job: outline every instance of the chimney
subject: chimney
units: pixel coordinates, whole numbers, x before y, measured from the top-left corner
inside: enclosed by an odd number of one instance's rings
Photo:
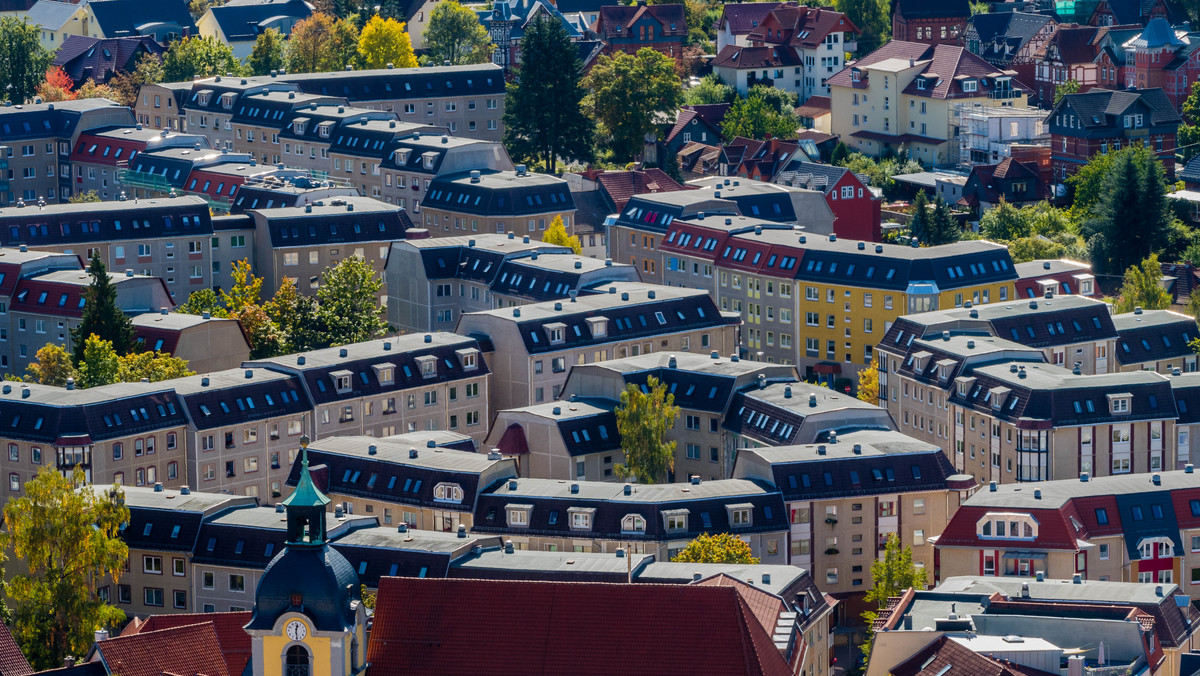
[[[419,457],[419,453],[417,449],[413,448],[409,450],[409,458],[411,459],[415,459]]]
[[[75,390],[75,381],[73,377],[68,377],[66,383],[66,390]]]
[[[504,552],[507,554],[514,554],[514,546],[512,540],[506,540],[504,547]]]
[[[467,536],[467,530],[465,524],[459,524],[457,531],[457,537],[464,540]]]
[[[109,635],[107,629],[97,629],[94,633],[94,638],[95,642],[101,642],[109,639]]]
[[[184,485],[180,487],[180,495],[190,495],[191,491],[190,492],[190,487],[186,485]]]

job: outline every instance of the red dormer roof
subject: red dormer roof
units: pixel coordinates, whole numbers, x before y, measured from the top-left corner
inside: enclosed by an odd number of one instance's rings
[[[219,646],[219,640],[212,621],[180,626],[154,631],[143,631],[130,635],[123,635],[98,642],[96,647],[108,673],[123,676],[161,676],[168,673],[177,676],[229,676],[228,668]]]
[[[621,211],[632,196],[640,194],[691,190],[696,187],[680,184],[660,169],[652,168],[643,170],[627,171],[613,171],[596,174],[594,178],[600,185],[614,205],[617,211]]]
[[[862,31],[844,14],[827,7],[806,7],[786,6],[772,11],[756,30],[749,34],[750,41],[786,45],[799,48],[813,48],[818,46],[832,33],[846,32],[858,34]],[[767,35],[767,29],[771,29],[773,34]]]
[[[59,282],[40,280],[36,278],[22,279],[16,284],[10,303],[10,310],[63,317],[82,317],[83,307],[83,292],[86,286]]]
[[[719,24],[733,35],[748,35],[757,29],[773,9],[786,6],[785,3],[757,2],[747,2],[743,3],[730,3],[723,5],[722,14]]]
[[[936,74],[936,82],[926,82],[924,87],[919,86],[921,77],[916,78],[903,90],[903,94],[943,99],[984,96],[995,87],[994,78],[998,76],[1012,77],[1013,71],[1004,72],[962,47],[951,45],[937,45],[931,54],[932,58],[921,71],[921,75]],[[1029,91],[1029,87],[1015,80],[1011,80],[1011,89]],[[961,84],[968,80],[976,82],[975,91],[966,91]]]
[[[120,164],[126,164],[138,154],[146,149],[145,141],[134,139],[117,139],[109,137],[86,134],[81,134],[70,156],[71,163],[77,162],[113,166]]]
[[[1026,548],[1067,550],[1077,551],[1077,538],[1086,539],[1087,531],[1077,532],[1064,513],[1057,509],[1007,509],[996,507],[976,507],[963,505],[955,514],[937,541],[938,547],[986,547],[1015,549]],[[1039,525],[1037,537],[1033,540],[986,537],[977,536],[977,523],[988,514],[1001,512],[1028,514],[1034,517]]]
[[[605,40],[616,38],[638,38],[637,33],[633,29],[639,21],[650,17],[661,28],[655,32],[655,38],[667,36],[686,36],[687,30],[685,19],[684,6],[680,4],[664,4],[654,5],[637,4],[633,5],[614,5],[601,7],[596,21],[591,28]]]
[[[856,85],[851,76],[852,69],[856,68],[860,69],[891,58],[922,60],[931,56],[935,49],[928,44],[893,40],[830,77],[827,82],[831,86],[838,86],[851,87]]]
[[[223,655],[230,676],[240,676],[251,657],[251,639],[243,627],[249,623],[252,613],[248,611],[193,614],[152,615],[140,624],[134,632],[153,632],[201,623],[210,623],[215,631],[220,651]]]

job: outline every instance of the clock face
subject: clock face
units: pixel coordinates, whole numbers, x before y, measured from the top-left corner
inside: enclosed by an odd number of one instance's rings
[[[303,640],[307,634],[307,628],[300,620],[293,620],[287,624],[285,629],[287,637],[292,640],[299,641]]]

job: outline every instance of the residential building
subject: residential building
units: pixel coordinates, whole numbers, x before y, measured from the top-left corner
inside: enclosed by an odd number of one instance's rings
[[[100,38],[87,32],[91,24],[84,20],[87,16],[83,5],[61,0],[38,0],[25,10],[21,11],[19,15],[28,18],[30,23],[39,30],[39,41],[42,47],[52,52],[62,46],[70,36]]]
[[[472,171],[461,174],[440,175],[429,184],[422,204],[423,226],[433,237],[471,233],[498,233],[515,232],[524,235],[539,236],[555,218],[561,218],[567,231],[571,232],[575,207],[567,182],[555,176],[527,171],[524,165],[518,165],[514,171]]]
[[[1185,30],[1177,32],[1164,16],[1156,16],[1149,19],[1144,30],[1136,38],[1126,41],[1122,47],[1132,59],[1132,63],[1128,63],[1125,85],[1139,89],[1162,88],[1176,110],[1180,110],[1190,93],[1190,82],[1194,82],[1200,74],[1200,36]]]
[[[334,546],[358,573],[360,582],[370,589],[378,589],[383,578],[401,576],[417,578],[449,578],[453,563],[485,549],[496,550],[503,545],[498,537],[470,536],[463,526],[454,533],[406,528],[403,524],[394,528],[387,526],[354,530],[337,539]]]
[[[513,478],[479,494],[475,509],[473,533],[500,535],[516,549],[555,551],[612,552],[619,548],[638,554],[648,553],[669,560],[701,533],[732,533],[748,543],[755,557],[768,564],[787,562],[787,521],[780,493],[760,482],[743,479],[705,481],[695,478],[687,483],[640,485],[605,482],[567,482],[551,479]]]
[[[1046,108],[1054,105],[1056,89],[1072,79],[1079,83],[1081,93],[1094,88],[1118,89],[1124,87],[1127,55],[1121,47],[1125,41],[1137,37],[1143,29],[1140,25],[1091,26],[1061,25],[1053,32],[1048,40],[1035,54],[1035,81],[1031,83],[1035,88],[1037,100]]]
[[[503,145],[497,141],[424,133],[415,129],[411,134],[387,144],[380,166],[382,199],[387,203],[410,210],[413,215],[420,214],[423,200],[429,192],[433,180],[443,176],[467,174],[471,171],[516,171]]]
[[[773,86],[796,94],[801,104],[813,96],[829,96],[826,80],[843,67],[845,53],[857,51],[857,35],[862,32],[847,16],[828,7],[808,7],[789,4],[770,11],[748,36],[749,46],[742,48],[740,53],[732,49],[718,54],[713,69],[728,83],[736,87],[742,93],[755,84]],[[731,71],[728,78],[716,65],[724,60]]]
[[[837,378],[851,378],[858,369],[873,362],[877,341],[907,309],[946,308],[969,301],[1012,298],[1015,273],[1005,248],[983,241],[919,248],[798,234],[790,228],[744,218],[717,218],[673,220],[660,247],[666,284],[707,288],[723,311],[736,312],[744,318],[743,357],[801,365],[805,378],[817,377],[833,386]],[[952,261],[964,271],[960,275]]]
[[[1167,440],[1175,445],[1175,463],[1166,469],[1183,469],[1192,463],[1200,449],[1200,418],[1197,411],[1200,404],[1200,378],[1193,373],[1184,373],[1175,370],[1171,375],[1170,379],[1175,399],[1178,416],[1175,424],[1176,434],[1173,440]]]
[[[894,41],[923,42],[930,45],[957,45],[971,15],[971,11],[966,0],[897,0],[893,7],[891,36]]]
[[[74,254],[88,260],[96,254],[111,272],[125,271],[130,275],[162,278],[173,302],[183,302],[192,291],[211,287],[213,280],[208,242],[213,233],[212,221],[206,200],[193,196],[184,196],[173,199],[134,200],[71,204],[52,204],[36,208],[9,208],[0,213],[0,244],[7,247],[29,246],[42,250]],[[145,307],[145,311],[156,311],[172,302],[156,302]]]
[[[800,143],[771,138],[760,142],[754,142],[753,147],[748,147],[741,157],[741,161],[735,166],[731,166],[728,174],[760,181],[772,182],[782,171],[783,167],[790,163],[811,161],[814,159],[802,147]],[[737,137],[732,143],[740,142],[744,137]]]
[[[144,84],[139,87],[139,96],[133,108],[137,122],[158,129],[168,129],[176,131],[187,130],[187,118],[183,111],[184,106],[191,94],[193,83],[189,82]]]
[[[336,197],[354,196],[360,194],[356,188],[338,185],[328,180],[317,181],[303,176],[290,176],[280,172],[273,172],[265,175],[248,178],[239,189],[236,197],[230,205],[230,213],[241,214],[250,209],[262,208],[303,206],[318,200],[326,200]]]
[[[356,256],[370,263],[376,274],[382,275],[391,242],[405,238],[405,231],[413,226],[404,209],[365,197],[345,196],[321,200],[304,206],[250,209],[246,212],[255,222],[254,257],[256,274],[265,279],[263,294],[274,294],[282,277],[291,278],[301,293],[315,297],[323,272],[345,258]],[[380,293],[379,303],[386,303],[387,291],[385,287]]]
[[[244,59],[250,55],[258,35],[271,28],[279,32],[282,36],[287,37],[296,23],[309,17],[312,13],[310,6],[301,0],[288,0],[281,2],[236,3],[228,5],[209,7],[196,22],[198,35],[213,38],[229,46],[237,58]]]
[[[608,293],[583,295],[568,301],[543,302],[516,307],[473,312],[460,315],[455,331],[461,335],[477,337],[489,345],[489,364],[496,377],[492,381],[492,407],[497,410],[522,407],[559,398],[571,366],[656,352],[716,351],[730,355],[735,349],[740,318],[719,311],[711,296],[705,290],[619,282],[608,285]]]
[[[1146,25],[1156,17],[1167,19],[1170,25],[1176,25],[1186,20],[1179,5],[1169,0],[1151,0],[1147,2],[1132,3],[1119,0],[1100,0],[1096,5],[1088,22],[1092,26],[1130,25],[1135,24]]]
[[[312,416],[306,422],[306,433],[315,440],[331,436],[370,436],[387,437],[407,432],[446,430],[462,433],[480,443],[486,434],[492,383],[489,366],[481,357],[480,343],[474,338],[445,332],[420,335],[407,335],[249,362],[247,368],[259,367],[301,377],[306,395],[312,404]]]
[[[198,33],[186,3],[182,0],[100,0],[94,5],[89,2],[85,8],[84,23],[84,35],[109,39],[125,37],[148,36],[162,44]]]
[[[615,405],[611,399],[592,399],[571,397],[569,401],[552,401],[499,411],[483,446],[517,462],[521,476],[534,478],[617,482],[623,478],[614,470],[625,458],[616,424]]]
[[[128,198],[167,197],[172,189],[182,193],[191,172],[188,159],[192,165],[224,160],[219,151],[204,152],[210,147],[206,136],[148,129],[139,124],[135,126],[117,126],[93,130],[81,134],[74,145],[69,158],[75,179],[74,191],[85,193],[93,190],[102,201],[116,200],[122,193]],[[162,154],[152,155],[148,161],[137,162],[137,155],[166,148],[179,149],[175,163]]]
[[[22,203],[35,204],[40,200],[48,203],[65,202],[74,194],[71,165],[68,158],[80,135],[86,130],[119,125],[132,125],[130,110],[105,99],[83,99],[85,100],[24,104],[0,108],[0,136],[4,144],[0,154],[0,208]]]
[[[882,241],[882,196],[875,193],[863,177],[843,167],[800,160],[792,160],[785,163],[772,180],[779,184],[821,192],[834,215],[834,232],[843,238],[873,242]]]
[[[64,35],[60,45],[56,45],[52,66],[60,67],[72,80],[77,88],[89,80],[99,84],[106,84],[116,75],[122,73],[132,74],[140,59],[154,56],[161,57],[167,50],[152,38],[144,36],[104,39],[74,35]]]
[[[688,106],[678,110],[674,124],[663,136],[661,140],[652,145],[648,144],[644,159],[649,162],[664,162],[668,157],[676,156],[688,143],[718,143],[723,136],[719,121],[713,115],[707,115]],[[660,177],[667,180],[661,182],[669,185],[676,182],[659,169],[651,169],[633,172],[601,172],[594,170],[588,173],[595,175],[628,173],[633,174],[644,174],[658,171],[662,176],[654,176],[654,182],[658,183]],[[720,106],[726,110],[729,104],[707,104],[715,107]],[[649,192],[649,190],[639,190],[635,192]],[[722,111],[719,118],[725,117]]]
[[[814,572],[824,591],[842,600],[871,589],[871,566],[894,534],[904,547],[912,547],[914,564],[925,571],[935,566],[933,541],[975,485],[974,478],[956,473],[939,447],[893,431],[859,431],[839,435],[824,443],[747,449],[739,452],[733,475],[738,478],[766,482],[782,492],[790,526],[790,562]]]
[[[971,209],[973,213],[981,216],[987,211],[999,205],[1002,201],[1016,207],[1031,206],[1049,198],[1048,186],[1042,181],[1036,166],[1028,164],[1007,157],[996,164],[982,164],[973,166],[963,188],[963,195],[955,204]]]
[[[735,394],[726,411],[723,427],[730,462],[745,449],[815,443],[836,440],[838,434],[864,430],[894,430],[897,426],[887,411],[871,403],[862,401],[848,392],[835,392],[824,386],[805,382],[766,382],[760,378],[758,387],[745,388]]]
[[[1017,298],[1043,298],[1048,291],[1056,296],[1073,294],[1099,299],[1100,294],[1089,264],[1065,259],[1058,260],[1037,260],[1014,264],[1018,277],[1015,283]]]
[[[462,313],[545,301],[560,300],[586,293],[609,282],[639,282],[637,271],[630,266],[578,256],[565,247],[547,244],[527,237],[482,233],[478,235],[401,240],[392,244],[385,271],[388,294],[388,324],[406,331],[450,330]]]
[[[832,133],[841,136],[853,149],[874,156],[906,148],[912,157],[929,166],[944,166],[957,161],[957,126],[951,113],[952,107],[967,104],[993,105],[997,102],[1016,108],[1025,107],[1031,90],[1014,77],[1015,71],[997,71],[995,67],[962,47],[949,44],[930,45],[896,39],[830,77],[831,109],[844,112],[832,118]],[[906,3],[900,2],[896,5],[898,14]],[[943,8],[947,3],[930,3]]]
[[[164,306],[158,313],[150,312],[139,314],[131,319],[140,349],[174,355],[187,361],[189,369],[201,373],[207,373],[235,368],[250,358],[250,346],[239,320],[171,312]]]
[[[716,53],[720,54],[727,46],[737,46],[746,47],[750,46],[750,35],[768,15],[773,10],[787,7],[789,3],[783,2],[739,2],[723,4],[721,16],[717,23]]]
[[[1049,148],[1050,137],[1045,122],[1045,111],[1037,109],[977,103],[951,105],[951,113],[959,132],[957,147],[953,143],[948,147],[953,161],[966,171],[977,165],[995,165],[1007,158],[1024,160],[1030,146]]]
[[[786,600],[728,576],[686,585],[601,584],[584,582],[557,583],[456,579],[427,581],[392,577],[381,581],[368,658],[379,676],[395,676],[427,667],[440,673],[464,673],[482,662],[521,664],[524,669],[592,676],[610,671],[609,646],[622,645],[639,654],[639,669],[656,673],[671,671],[770,674],[828,674],[831,669],[823,649],[809,649],[803,627],[803,601]],[[503,611],[530,618],[519,636],[493,645],[467,640],[469,619],[493,625],[501,616],[494,598],[511,599]],[[564,645],[580,632],[592,638],[561,655],[552,646]],[[419,641],[427,650],[398,649],[405,640]],[[416,619],[420,617],[442,617],[447,622],[442,628]],[[661,627],[661,631],[646,633],[645,627]]]
[[[683,5],[650,5],[639,3],[632,5],[605,5],[600,8],[598,16],[591,29],[604,43],[603,53],[609,55],[617,53],[635,54],[639,49],[647,48],[653,49],[673,58],[678,63],[682,63],[684,41],[688,33]]]
[[[519,66],[521,57],[520,49],[526,30],[533,22],[542,18],[560,23],[572,41],[577,42],[583,39],[585,33],[574,22],[567,20],[553,4],[544,0],[501,0],[489,8],[478,12],[480,22],[486,28],[494,46],[491,62],[503,68],[505,76],[509,75],[514,67]]]
[[[477,453],[470,438],[454,432],[418,432],[378,439],[371,437],[341,436],[320,440],[309,446],[308,453],[317,482],[344,514],[360,514],[377,518],[385,526],[406,524],[409,529],[450,533],[459,533],[460,525],[468,529],[473,528],[473,514],[483,492],[517,475],[515,463],[494,455]],[[290,495],[299,480],[300,464],[294,462],[286,491]]]
[[[960,41],[971,52],[1001,70],[1014,70],[1018,80],[1031,84],[1036,81],[1036,56],[1058,28],[1059,21],[1047,14],[1012,11],[999,12],[983,12],[972,15],[968,20]]]
[[[1114,351],[1117,367],[1120,371],[1145,370],[1168,375],[1177,370],[1192,372],[1197,370],[1197,355],[1188,344],[1197,337],[1197,326],[1194,317],[1168,310],[1143,310],[1137,307],[1133,312],[1114,314],[1112,320],[1118,334],[1116,347]]]
[[[1168,177],[1174,176],[1176,135],[1181,119],[1161,88],[1136,91],[1115,91],[1097,89],[1086,93],[1065,95],[1046,117],[1051,137],[1053,179],[1059,184],[1075,173],[1094,155],[1138,143],[1147,147],[1163,165]]]

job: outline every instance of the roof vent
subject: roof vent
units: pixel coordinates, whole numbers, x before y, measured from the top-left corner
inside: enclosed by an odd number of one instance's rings
[[[875,248],[875,252],[878,253],[883,253],[883,246],[877,244]]]
[[[511,540],[507,540],[504,546],[504,550],[505,554],[514,554],[514,545]]]
[[[1154,473],[1151,478],[1152,482],[1155,486],[1161,486],[1161,475],[1158,473]]]
[[[740,362],[740,357],[736,354],[734,354],[730,356],[730,361],[735,363]]]
[[[66,390],[75,390],[75,381],[73,377],[68,377],[66,383]]]
[[[1035,489],[1034,492],[1034,499],[1037,500],[1041,500],[1042,498],[1042,493],[1040,489]]]
[[[163,484],[160,482],[156,482],[153,487],[154,492],[163,492]]]
[[[555,302],[554,306],[554,310],[557,311],[561,311],[562,309],[562,303],[560,302]]]
[[[721,196],[721,194],[719,190],[715,191],[714,192],[714,198],[720,198]]]
[[[377,446],[375,445],[369,445],[368,448],[368,455],[376,455],[377,453]]]
[[[394,69],[394,65],[392,62],[388,62],[386,65],[386,69]]]
[[[23,385],[21,392],[21,398],[28,398],[31,394],[31,390],[27,385]]]
[[[432,334],[425,334],[424,337],[424,342],[428,344],[432,343]]]
[[[951,332],[948,330],[944,330],[942,333],[942,337],[943,341],[949,341],[951,337]]]
[[[1190,474],[1194,472],[1194,465],[1190,463],[1189,463],[1185,465],[1184,470],[1185,473]]]
[[[1177,367],[1173,367],[1171,373],[1172,376],[1178,376],[1182,374],[1181,368]]]
[[[169,309],[165,306],[160,308],[160,314],[163,315],[168,315],[169,313]]]
[[[1053,299],[1054,295],[1052,290],[1048,289],[1045,291],[1044,298],[1047,299]]]
[[[616,558],[625,558],[626,553],[624,548],[617,548],[615,552]],[[569,563],[573,563],[573,559],[567,562]]]
[[[725,221],[725,225],[732,225],[732,219],[730,218],[726,218]]]
[[[692,575],[692,580],[695,581],[700,581],[702,578],[702,573],[698,572],[694,572]]]
[[[467,535],[467,530],[465,524],[459,524],[457,530],[457,534],[458,538],[466,539]]]
[[[348,357],[348,350],[345,348],[341,348],[339,351],[339,357],[344,358]]]
[[[286,506],[281,503],[279,503],[275,505],[275,509],[276,513],[285,513],[286,511]]]
[[[202,319],[211,319],[211,312],[207,310],[206,310],[202,312]]]
[[[831,233],[828,238],[830,242],[834,242],[838,239],[835,233]]]
[[[561,407],[557,406],[554,406],[552,410],[552,414],[556,416],[561,415]]]
[[[668,367],[672,369],[677,368],[677,360],[675,355],[670,355],[668,362]]]
[[[1010,369],[1009,369],[1011,373],[1017,373],[1018,371],[1018,366],[1015,362],[1010,364]]]
[[[623,487],[623,494],[627,496],[632,495],[632,485],[627,483]]]
[[[1018,371],[1018,378],[1023,379],[1027,377],[1024,367],[1020,367]]]
[[[530,243],[530,239],[527,235],[522,238],[522,242],[526,244]]]
[[[967,349],[974,349],[975,347],[975,342],[972,340],[968,340],[966,344]]]
[[[251,379],[253,376],[253,371],[249,369],[246,369],[244,373],[244,377],[247,379]]]
[[[1143,308],[1139,306],[1134,308],[1134,313],[1135,315],[1139,315],[1143,314]]]
[[[514,307],[513,310],[513,317],[518,318],[521,316],[520,309],[519,307]]]
[[[1072,579],[1072,583],[1075,584],[1082,584],[1082,578],[1081,574],[1077,573],[1073,575]]]
[[[817,448],[817,454],[822,456],[826,455],[827,450],[825,445],[818,445]]]
[[[133,277],[134,273],[132,269],[126,269],[125,272],[125,276],[128,277]]]
[[[655,299],[656,297],[656,292],[653,290],[649,290],[647,295],[649,300],[650,299]]]
[[[7,394],[11,392],[11,385],[5,384],[2,386],[2,390],[3,394]]]
[[[628,292],[622,292],[621,295],[621,300],[623,301],[627,301],[629,300],[629,296]]]
[[[799,243],[801,244],[805,244],[806,242],[806,236],[802,234],[799,238]]]
[[[860,250],[865,250],[865,242],[859,241],[857,244],[857,249]]]
[[[582,261],[574,261],[574,269],[582,269]]]
[[[1037,571],[1035,578],[1037,582],[1043,582],[1045,578],[1045,574],[1044,571]]]
[[[700,485],[702,481],[700,475],[694,475],[689,476],[690,485]]]
[[[508,483],[508,490],[513,491],[517,490],[518,486],[518,481],[514,479],[510,479]]]
[[[392,349],[392,345],[391,341],[384,341],[383,346],[383,350],[385,351],[389,351]]]
[[[397,532],[402,533],[408,533],[408,524],[403,522],[397,525]]]
[[[809,397],[809,407],[817,407],[817,396],[815,393],[811,393]]]
[[[756,225],[754,229],[755,234],[757,235],[761,235],[762,233],[762,226],[760,225]]]
[[[757,384],[760,390],[766,388],[766,375],[761,373],[757,375]]]
[[[1088,472],[1082,472],[1079,477],[1080,481],[1081,482],[1085,483],[1089,481],[1090,477]]]
[[[997,492],[997,482],[993,480],[994,481],[990,481],[989,486],[989,491],[992,492]]]
[[[191,491],[190,492],[190,487],[186,485],[184,485],[180,487],[180,495],[190,495]]]
[[[613,263],[612,259],[610,258],[606,258],[605,261],[605,266],[608,267],[612,267]]]
[[[1038,309],[1038,305],[1036,300],[1031,300],[1029,304],[1029,309],[1035,310]]]
[[[784,399],[788,399],[792,398],[792,389],[790,385],[789,386],[785,386],[784,391]]]
[[[419,453],[417,449],[413,448],[409,450],[409,458],[411,459],[415,459],[419,457]]]
[[[431,439],[426,442],[426,446],[429,448],[436,448],[437,444],[436,441],[435,441]]]
[[[1072,369],[1072,374],[1075,375],[1082,375],[1081,367],[1077,362]]]
[[[306,361],[306,359],[304,355],[298,355],[297,358],[297,365],[305,365]]]
[[[487,459],[490,461],[498,461],[502,459],[502,455],[497,448],[493,448],[487,455]]]
[[[572,483],[569,489],[571,494],[578,494],[579,492],[579,484],[577,483]]]
[[[852,448],[853,453],[856,455],[861,455],[862,453],[862,448],[861,444],[854,444]]]
[[[1162,597],[1163,595],[1163,586],[1161,585],[1156,585],[1155,589],[1155,593],[1157,597]]]
[[[705,218],[705,212],[701,211],[702,212],[698,212],[697,217],[698,220],[704,220]]]
[[[1050,261],[1044,261],[1042,265],[1043,269],[1047,270],[1051,270],[1051,265]]]

